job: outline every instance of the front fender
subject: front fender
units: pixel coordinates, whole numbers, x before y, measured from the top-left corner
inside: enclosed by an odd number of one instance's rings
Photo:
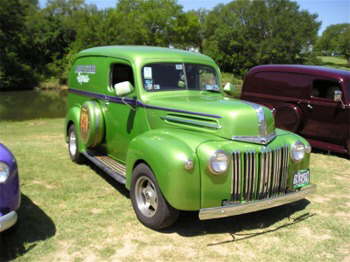
[[[130,142],[127,157],[127,162],[126,187],[130,190],[131,182],[132,172],[137,163],[144,162],[151,168],[163,195],[170,205],[179,210],[200,210],[200,167],[196,152],[196,148],[202,143],[208,140],[208,136],[203,136],[193,132],[179,129],[158,129],[149,131],[135,138]],[[186,170],[183,163],[188,159],[193,160],[194,166],[192,170]]]

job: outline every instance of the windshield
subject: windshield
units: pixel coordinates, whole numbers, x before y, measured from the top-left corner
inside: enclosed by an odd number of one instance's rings
[[[198,64],[170,63],[155,63],[153,64],[149,64],[143,67],[142,72],[144,89],[148,91],[158,91],[181,90],[195,90],[214,91],[219,92],[219,86],[216,71],[212,67],[204,65]]]

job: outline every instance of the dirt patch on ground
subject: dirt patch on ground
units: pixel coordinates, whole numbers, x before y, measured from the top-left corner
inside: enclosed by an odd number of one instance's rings
[[[48,184],[43,181],[34,180],[30,183],[37,185],[40,185],[46,188],[47,189],[52,189],[56,188],[56,186],[49,184]]]
[[[313,202],[320,203],[325,203],[331,201],[332,199],[328,197],[326,197],[319,195],[313,194],[315,195],[313,195],[309,197]]]
[[[302,227],[297,231],[303,238],[310,239],[312,241],[321,241],[328,240],[332,238],[332,236],[328,234],[320,234],[313,232],[310,228],[306,227]]]

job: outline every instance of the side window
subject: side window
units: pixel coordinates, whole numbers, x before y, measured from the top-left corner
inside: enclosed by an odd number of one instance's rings
[[[333,100],[335,90],[341,90],[340,86],[339,85],[336,81],[328,80],[314,80],[313,83],[311,94],[312,97],[322,98],[324,99]]]
[[[202,67],[199,71],[199,77],[200,89],[205,90],[216,90],[218,89],[218,85],[215,73],[211,68]]]
[[[110,74],[111,82],[111,86],[112,88],[115,84],[120,83],[125,81],[129,81],[134,87],[134,81],[133,72],[131,66],[124,64],[113,64],[111,67],[111,76]]]

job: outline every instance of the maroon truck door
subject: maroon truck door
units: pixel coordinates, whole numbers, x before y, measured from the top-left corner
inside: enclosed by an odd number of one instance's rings
[[[348,123],[347,118],[346,109],[343,109],[341,103],[334,101],[334,90],[342,90],[340,85],[336,80],[321,78],[314,78],[311,84],[310,93],[310,98],[300,101],[300,105],[302,109],[304,117],[304,124],[299,133],[308,138],[312,138],[311,142],[317,143],[312,139],[319,140],[322,144],[332,150],[342,152],[344,151],[347,138]],[[327,143],[334,144],[328,146]]]

